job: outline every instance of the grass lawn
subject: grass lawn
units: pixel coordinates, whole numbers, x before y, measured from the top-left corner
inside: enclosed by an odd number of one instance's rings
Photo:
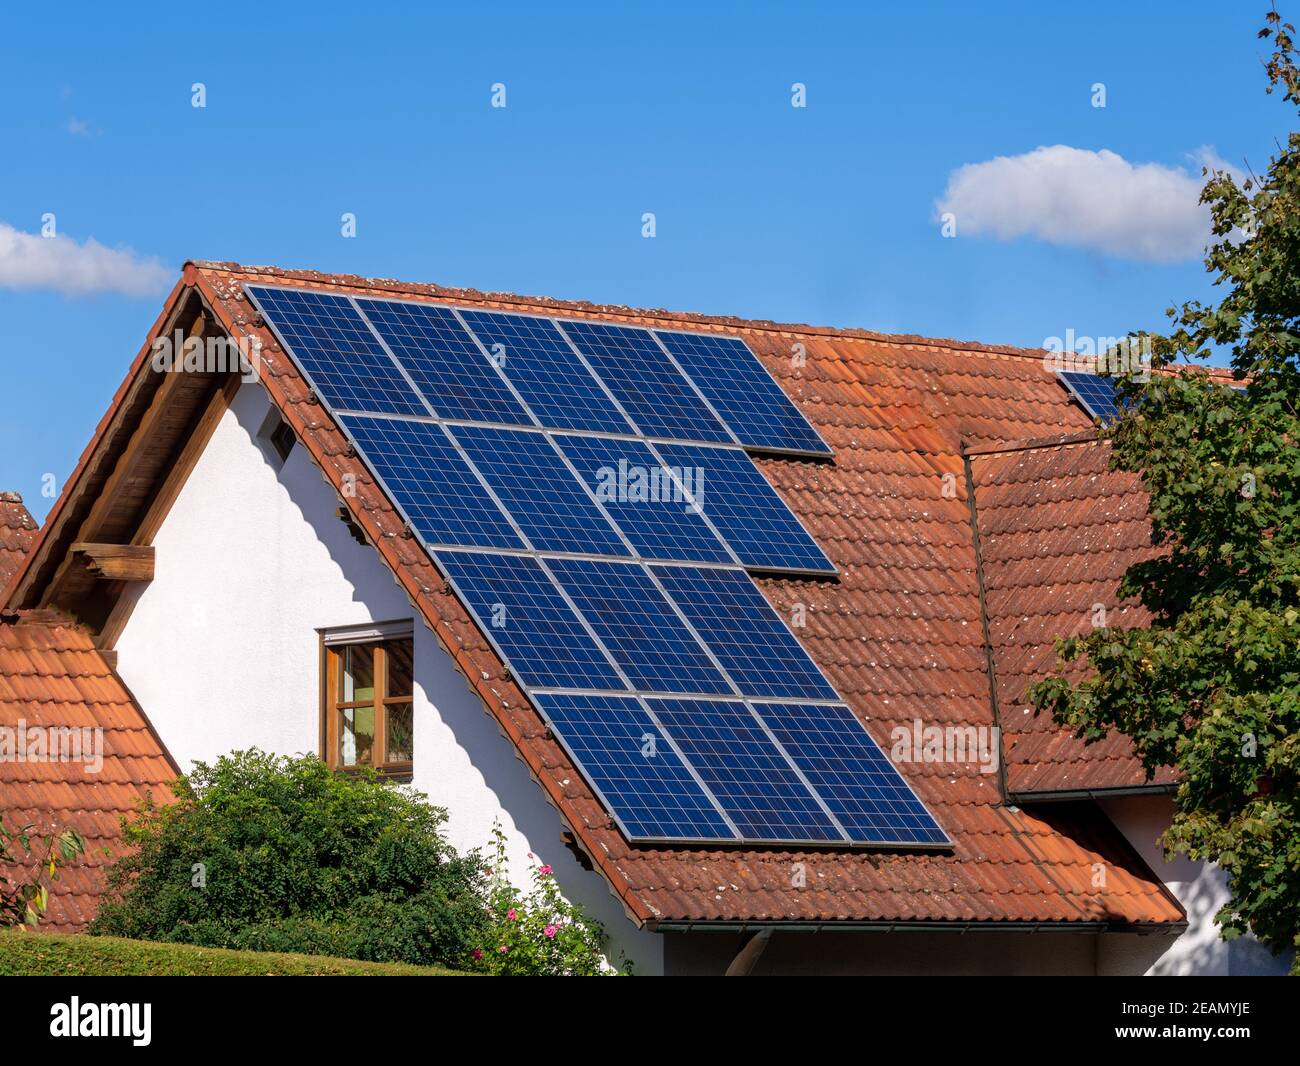
[[[382,976],[465,976],[442,967],[370,962],[310,955],[227,950],[76,934],[55,934],[8,931],[0,933],[0,976],[268,976],[359,975]]]

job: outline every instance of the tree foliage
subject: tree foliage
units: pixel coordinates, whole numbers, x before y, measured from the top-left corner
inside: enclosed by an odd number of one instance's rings
[[[440,835],[446,812],[427,804],[422,795],[380,781],[372,774],[338,775],[315,757],[285,758],[251,750],[222,757],[212,765],[200,763],[172,786],[177,802],[163,806],[144,803],[139,818],[125,825],[125,843],[135,848],[109,871],[110,893],[91,928],[92,933],[211,947],[330,955],[363,960],[462,964],[482,938],[486,881],[478,855],[459,856]]]
[[[85,851],[85,841],[75,829],[67,828],[60,832],[38,833],[33,822],[10,828],[0,818],[0,927],[24,925],[35,929],[48,908],[49,898],[49,884],[59,880],[59,865],[65,865]]]
[[[1174,328],[1165,336],[1152,338],[1154,373],[1148,382],[1122,380],[1117,390],[1133,407],[1110,431],[1114,467],[1140,473],[1150,497],[1152,537],[1161,554],[1128,570],[1119,593],[1138,597],[1153,617],[1145,630],[1102,628],[1059,645],[1065,663],[1085,656],[1095,672],[1075,685],[1059,675],[1037,684],[1032,701],[1091,742],[1115,730],[1129,736],[1149,775],[1166,764],[1179,772],[1174,818],[1162,840],[1167,852],[1215,862],[1231,879],[1231,901],[1216,915],[1225,939],[1250,931],[1278,951],[1300,945],[1300,561],[1300,135],[1292,133],[1260,178],[1211,172],[1201,198],[1210,208],[1214,235],[1205,263],[1222,295],[1217,303],[1188,302],[1168,312]],[[1260,34],[1274,49],[1265,66],[1270,93],[1279,88],[1288,104],[1300,109],[1300,77],[1292,27],[1271,11]],[[1246,391],[1212,385],[1200,363],[1217,351],[1229,355],[1234,378]]]

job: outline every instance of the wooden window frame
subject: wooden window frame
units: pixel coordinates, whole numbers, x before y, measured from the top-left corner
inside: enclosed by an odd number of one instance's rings
[[[336,630],[320,630],[321,708],[320,734],[322,760],[339,772],[354,773],[370,768],[383,777],[409,779],[413,773],[413,760],[354,766],[343,765],[341,757],[340,710],[374,707],[376,711],[373,750],[380,753],[387,752],[387,711],[388,706],[409,705],[414,709],[414,683],[410,695],[389,696],[388,691],[388,643],[404,640],[412,643],[412,664],[414,660],[413,630],[410,623],[383,623]],[[340,700],[344,650],[352,647],[371,647],[373,651],[374,695],[373,700],[345,701]]]

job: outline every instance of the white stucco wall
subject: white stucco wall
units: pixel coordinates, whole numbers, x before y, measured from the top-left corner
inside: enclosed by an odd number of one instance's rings
[[[1251,937],[1228,941],[1221,940],[1213,917],[1229,898],[1226,876],[1214,865],[1178,857],[1167,863],[1157,840],[1171,822],[1173,799],[1167,795],[1119,797],[1102,801],[1101,808],[1187,911],[1188,928],[1142,971],[1132,953],[1140,948],[1141,937],[1128,940],[1110,936],[1098,959],[1098,972],[1102,974],[1144,972],[1153,975],[1211,975],[1228,976],[1285,974],[1289,961],[1275,955]]]
[[[156,576],[141,596],[118,643],[118,669],[181,767],[245,747],[281,753],[319,752],[319,628],[415,618],[415,787],[448,811],[447,837],[460,850],[486,846],[497,818],[507,833],[512,875],[522,881],[528,872],[528,853],[553,866],[564,892],[604,924],[615,945],[645,974],[662,971],[662,938],[635,928],[598,873],[584,871],[560,841],[561,821],[516,754],[372,548],[357,543],[336,515],[338,497],[299,446],[278,473],[256,438],[270,405],[259,384],[242,386],[156,537]]]

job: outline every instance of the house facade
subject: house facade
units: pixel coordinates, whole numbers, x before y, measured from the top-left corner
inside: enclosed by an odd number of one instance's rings
[[[194,762],[246,747],[378,765],[448,810],[447,836],[460,850],[483,846],[500,823],[517,879],[536,861],[551,865],[565,892],[606,926],[612,951],[646,974],[1142,974],[1284,972],[1285,965],[1252,942],[1219,942],[1211,917],[1227,896],[1217,871],[1182,859],[1166,865],[1156,842],[1171,813],[1172,774],[1147,780],[1122,737],[1087,747],[1027,710],[1025,687],[1052,669],[1054,639],[1093,624],[1142,624],[1137,607],[1114,600],[1119,574],[1149,548],[1141,486],[1110,470],[1090,419],[1043,364],[1041,352],[548,300],[218,263],[189,263],[40,534],[12,502],[4,555],[11,573],[0,617],[0,711],[5,723],[78,716],[106,725],[102,768],[0,764],[0,805],[51,823],[82,821],[111,843],[117,814]],[[246,294],[250,284],[740,336],[835,452],[829,461],[755,456],[758,467],[836,566],[835,579],[754,575],[758,587],[946,832],[952,845],[935,849],[635,844],[625,835]],[[230,340],[257,354],[255,372],[209,362],[158,370],[156,339]],[[51,904],[56,927],[80,928],[92,912],[98,870],[78,870]]]

